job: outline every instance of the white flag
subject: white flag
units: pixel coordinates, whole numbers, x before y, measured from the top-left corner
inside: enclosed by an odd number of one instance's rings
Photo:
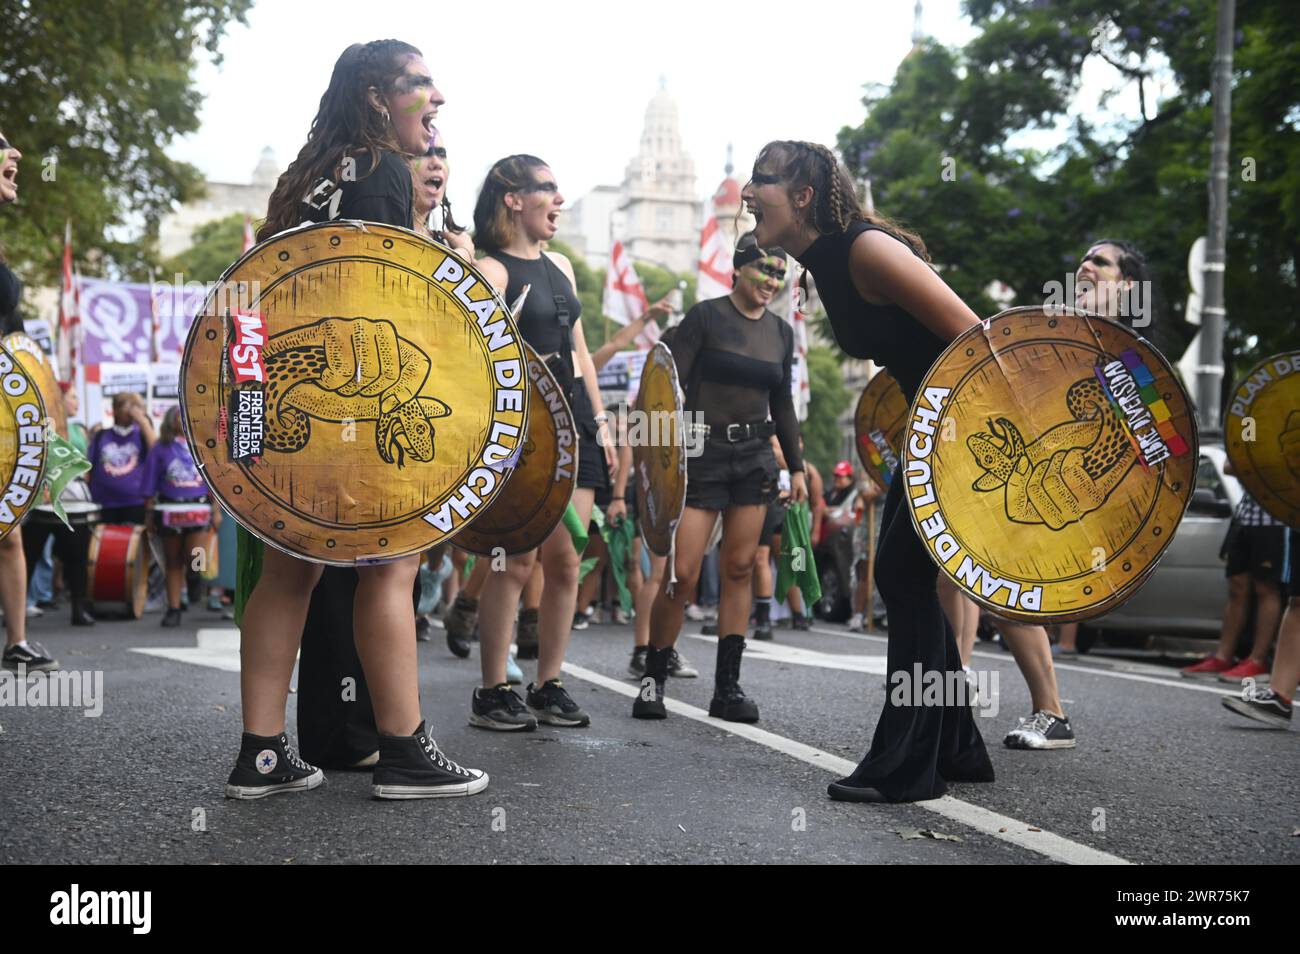
[[[649,309],[649,303],[634,267],[621,242],[615,241],[611,250],[602,303],[602,312],[617,324],[626,325],[642,316]],[[639,348],[648,349],[657,341],[660,335],[658,325],[651,321],[637,337],[636,343]]]
[[[715,217],[710,217],[702,231],[698,270],[696,301],[700,301],[727,296],[732,291],[733,251]]]

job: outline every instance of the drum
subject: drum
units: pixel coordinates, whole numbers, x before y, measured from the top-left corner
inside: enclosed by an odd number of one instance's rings
[[[1292,528],[1300,529],[1300,350],[1272,356],[1252,369],[1234,390],[1224,421],[1226,449],[1236,477],[1267,512]]]
[[[217,282],[190,328],[182,363],[180,393],[190,451],[215,500],[264,543],[314,562],[345,566],[384,561],[422,552],[471,524],[502,492],[517,462],[527,428],[527,374],[522,339],[507,307],[480,273],[445,247],[408,230],[374,223],[345,221],[288,230],[251,249]]]
[[[72,500],[65,499],[62,504],[69,525],[73,527],[82,526],[92,526],[98,523],[102,509],[101,505],[92,501]],[[34,507],[30,518],[33,522],[60,526],[64,524],[50,504],[44,504]]]
[[[147,598],[149,555],[144,528],[137,525],[101,524],[95,527],[90,544],[88,568],[88,600],[95,605],[95,612],[99,613],[103,607],[120,612],[129,618],[138,619],[143,615]]]
[[[1061,622],[1091,618],[1118,606],[1141,585],[1171,541],[1192,494],[1198,461],[1198,436],[1190,400],[1170,366],[1150,344],[1122,325],[1068,309],[1030,307],[1007,310],[956,338],[926,374],[910,409],[904,446],[905,495],[917,533],[940,568],[969,597],[991,612],[1026,622]]]
[[[206,528],[212,521],[212,509],[209,503],[202,501],[194,502],[169,502],[156,504],[154,509],[158,528],[164,532],[171,531],[184,532]]]

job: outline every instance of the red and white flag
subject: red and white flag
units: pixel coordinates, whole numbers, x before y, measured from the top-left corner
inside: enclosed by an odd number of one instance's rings
[[[698,270],[696,301],[701,301],[727,296],[732,290],[733,265],[733,251],[716,218],[710,217],[702,230]]]
[[[630,258],[621,242],[615,241],[611,250],[602,303],[602,312],[620,325],[626,325],[642,316],[649,309],[649,302]],[[649,349],[661,336],[657,323],[649,322],[635,340],[638,348]]]
[[[245,254],[256,245],[252,220],[250,216],[246,216],[243,234],[243,246],[240,254]]]
[[[65,242],[62,267],[63,271],[59,309],[57,355],[58,359],[58,373],[61,382],[70,383],[76,379],[78,367],[78,350],[77,343],[80,329],[79,300],[79,284],[73,270],[70,219],[65,225]]]

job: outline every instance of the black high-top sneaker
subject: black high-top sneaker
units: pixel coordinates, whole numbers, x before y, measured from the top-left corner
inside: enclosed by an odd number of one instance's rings
[[[715,675],[715,692],[709,708],[709,715],[729,721],[753,723],[759,720],[758,706],[746,697],[739,683],[741,660],[745,645],[744,635],[733,634],[719,639]]]
[[[428,734],[423,721],[411,736],[379,735],[379,760],[374,770],[372,785],[372,797],[383,799],[418,799],[466,796],[478,793],[488,786],[489,778],[485,772],[462,767],[447,757]]]
[[[444,619],[444,626],[448,648],[457,658],[467,658],[470,653],[470,645],[477,627],[478,600],[459,593]]]
[[[516,640],[518,659],[532,660],[538,658],[539,633],[539,608],[524,608],[519,611]]]
[[[668,668],[673,651],[671,647],[666,649],[657,649],[652,646],[647,651],[645,662],[645,672],[641,682],[641,688],[633,705],[632,714],[634,718],[645,719],[664,719],[667,715],[665,703],[665,686],[668,676]]]
[[[284,733],[269,738],[243,733],[240,752],[227,784],[225,793],[227,798],[249,800],[286,792],[311,790],[324,782],[324,772],[302,760]]]

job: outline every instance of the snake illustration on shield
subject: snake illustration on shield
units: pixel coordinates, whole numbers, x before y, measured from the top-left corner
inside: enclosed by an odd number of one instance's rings
[[[340,319],[326,319],[270,337],[262,352],[266,375],[266,447],[276,452],[293,453],[303,449],[309,443],[312,419],[331,423],[375,422],[376,449],[384,461],[402,468],[408,455],[421,462],[431,462],[435,455],[435,420],[451,414],[451,408],[440,400],[419,394],[429,375],[431,364],[429,357],[409,341],[398,336],[391,322],[377,319],[374,324],[387,327],[396,343],[400,372],[395,385],[370,384],[348,395],[322,386],[321,379],[328,369],[326,354],[326,323]],[[412,396],[385,410],[380,406],[393,393]]]
[[[1051,427],[1032,441],[1026,441],[1018,427],[1005,416],[989,421],[989,430],[967,438],[967,446],[983,472],[971,486],[977,493],[1004,490],[1007,520],[1018,523],[1045,524],[1056,531],[1100,507],[1125,477],[1138,458],[1123,423],[1106,396],[1101,383],[1094,375],[1074,382],[1066,392],[1065,403],[1072,419]]]

